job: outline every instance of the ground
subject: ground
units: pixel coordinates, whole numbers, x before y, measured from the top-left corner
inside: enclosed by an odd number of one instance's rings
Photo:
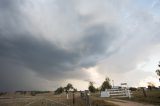
[[[72,95],[68,96],[71,98],[67,99],[66,98],[65,94],[58,95],[54,95],[54,93],[53,92],[49,92],[51,93],[39,94],[35,96],[32,96],[28,94],[22,95],[24,94],[18,94],[10,93],[6,94],[8,95],[0,96],[0,106],[51,106],[49,105],[56,106],[66,106],[72,104]],[[75,96],[76,98],[76,95]]]
[[[131,101],[123,100],[114,99],[109,101],[107,99],[107,102],[109,102],[113,103],[119,106],[156,106],[154,105],[144,103],[140,103]]]
[[[147,97],[144,96],[142,89],[138,89],[140,90],[134,91],[132,93],[132,98],[128,99],[130,98],[116,98],[118,99],[112,98],[100,98],[100,94],[99,93],[93,94],[92,93],[93,98],[97,99],[101,99],[105,101],[105,102],[109,102],[115,104],[115,105],[124,106],[160,106],[160,90],[156,89],[157,90],[150,90],[152,91],[148,90],[146,91]]]
[[[73,106],[73,93],[69,93],[69,99],[66,98],[66,94],[65,93],[58,95],[54,95],[54,93],[52,92],[48,92],[50,93],[39,94],[32,96],[29,94],[21,94],[9,93],[0,96],[0,106]],[[89,98],[89,104],[91,104],[91,106],[160,106],[160,90],[158,90],[146,91],[147,97],[144,97],[143,92],[140,90],[132,92],[132,97],[131,99],[127,98],[116,98],[118,99],[112,98],[103,98],[99,97],[99,93],[90,94],[92,95]],[[81,92],[77,92],[74,96],[75,98],[75,102],[74,106],[88,106],[85,98],[81,98],[80,93]]]
[[[142,90],[138,90],[133,92],[131,93],[133,93],[133,97],[129,100],[134,101],[135,101],[147,103],[158,105],[160,105],[160,90],[150,90],[152,91],[148,90],[146,92],[147,97],[144,97],[143,91]]]

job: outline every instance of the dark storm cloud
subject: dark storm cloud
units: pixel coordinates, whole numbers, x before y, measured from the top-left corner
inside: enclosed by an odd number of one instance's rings
[[[85,36],[80,40],[81,41],[76,44],[78,45],[74,47],[79,49],[77,51],[80,53],[82,51],[81,57],[82,61],[83,59],[85,60],[81,62],[81,65],[87,67],[94,66],[98,61],[99,60],[104,56],[108,57],[110,55],[110,51],[108,51],[109,47],[113,44],[114,40],[117,38],[117,34],[115,33],[114,32],[117,31],[118,31],[114,26],[114,28],[110,26],[111,27],[106,27],[105,25],[101,24],[97,25],[94,25],[88,28],[86,28],[85,32]],[[113,33],[112,32],[113,30]]]
[[[86,32],[87,35],[84,38],[80,39],[79,43],[75,44],[74,49],[75,50],[66,50],[43,39],[44,40],[39,40],[28,34],[19,36],[14,35],[14,38],[7,37],[11,35],[5,35],[0,37],[0,57],[4,59],[5,58],[9,58],[9,59],[23,63],[24,67],[28,68],[34,71],[43,76],[50,77],[55,76],[57,76],[53,74],[64,72],[62,71],[73,71],[76,69],[83,67],[88,67],[93,66],[96,64],[97,60],[98,57],[105,54],[105,50],[107,50],[107,46],[109,46],[111,42],[111,35],[107,35],[103,26],[100,25],[89,28]],[[107,44],[105,42],[108,40]],[[94,30],[93,32],[90,30]]]
[[[110,52],[108,49],[114,40],[117,36],[116,35],[117,30],[115,27],[103,24],[104,23],[95,23],[86,27],[84,27],[83,32],[83,36],[79,38],[76,42],[72,42],[72,36],[70,37],[69,46],[64,48],[60,45],[56,43],[58,42],[55,40],[50,41],[49,38],[45,39],[37,36],[47,36],[47,34],[45,35],[33,32],[32,33],[32,29],[40,26],[32,26],[27,16],[23,11],[25,5],[25,1],[17,0],[13,2],[12,0],[1,0],[0,3],[0,52],[0,83],[4,83],[0,86],[0,90],[12,90],[18,88],[26,88],[31,89],[35,87],[36,81],[29,81],[34,78],[34,77],[43,79],[50,80],[61,80],[69,78],[78,79],[82,79],[88,76],[84,73],[80,73],[81,68],[88,68],[96,65],[99,60],[104,57],[108,56]],[[84,22],[84,20],[86,24],[86,17],[79,14],[78,17],[78,23]],[[87,18],[87,20],[93,20],[92,15]],[[29,74],[34,73],[34,76]],[[63,35],[66,39],[66,35]],[[51,38],[54,39],[54,37]]]
[[[4,10],[8,9],[13,8],[11,9],[15,8],[17,0],[15,0],[15,2],[11,0],[1,0],[0,3],[0,8],[2,9],[6,9]]]
[[[128,24],[123,26],[122,17],[119,13],[118,9],[114,10],[114,3],[99,1],[92,3],[92,1],[87,1],[81,3],[77,1],[51,0],[52,1],[46,0],[37,1],[29,0],[0,0],[0,84],[1,82],[0,90],[30,89],[38,88],[42,87],[41,83],[44,83],[48,81],[59,81],[67,79],[74,79],[83,80],[87,79],[89,75],[82,70],[84,67],[85,69],[96,66],[98,62],[111,56],[109,63],[105,64],[105,66],[109,65],[115,67],[115,65],[125,66],[124,64],[128,63],[129,60],[127,54],[130,52],[126,52],[126,45],[128,50],[132,52],[131,47],[129,44],[124,45],[123,43],[129,41],[122,38],[131,33],[125,26],[129,27]],[[124,70],[125,68],[121,67],[116,69],[108,68],[110,72],[111,71],[125,70],[123,71],[127,73],[128,69]],[[116,54],[120,47],[121,49],[120,53],[124,48],[124,57]],[[137,34],[134,40],[139,39],[139,34]],[[136,53],[134,51],[129,55],[134,58],[132,54]],[[125,32],[122,35],[121,28]],[[118,62],[117,59],[118,57],[121,57]],[[124,58],[128,61],[123,62]],[[134,50],[136,51],[137,45],[136,45]],[[57,86],[57,83],[53,84]],[[127,36],[126,38],[131,38]]]
[[[21,76],[25,76],[25,74],[23,74],[27,69],[32,71],[43,78],[48,79],[61,80],[68,77],[68,78],[71,76],[64,74],[68,71],[74,71],[81,68],[85,68],[90,67],[95,65],[97,61],[100,56],[105,54],[104,47],[105,51],[111,42],[110,41],[109,35],[107,35],[105,31],[102,27],[98,25],[95,30],[95,27],[93,27],[94,32],[90,32],[91,29],[86,33],[90,35],[88,35],[79,41],[79,43],[75,44],[75,49],[73,50],[66,50],[59,47],[43,39],[44,40],[39,40],[28,34],[19,36],[15,35],[14,36],[13,38],[10,38],[10,35],[4,35],[0,37],[0,62],[1,72],[0,76],[2,84],[7,84],[6,86],[11,83],[10,87],[11,85],[15,83],[13,79],[10,83],[5,78],[9,78],[14,79],[9,76],[15,77],[15,81],[17,81],[16,78],[17,78],[17,74],[21,74]],[[81,73],[81,75],[76,75],[73,77],[79,76],[86,76]],[[83,48],[79,48],[80,44],[83,44]],[[104,43],[108,38],[108,44]],[[26,81],[20,80],[24,83]],[[23,77],[19,78],[23,80]],[[22,85],[24,88],[23,84]]]
[[[0,49],[1,56],[15,59],[22,62],[22,63],[26,64],[26,67],[30,67],[36,70],[41,70],[42,68],[46,69],[48,66],[48,68],[53,66],[55,69],[59,71],[59,69],[57,69],[57,67],[61,67],[63,70],[63,65],[65,65],[65,62],[66,64],[68,59],[70,64],[71,63],[74,62],[75,54],[70,53],[59,48],[54,45],[51,44],[44,40],[43,41],[39,41],[33,37],[32,37],[28,35],[26,36],[24,36],[16,37],[16,35],[14,39],[7,39],[1,38],[1,51]],[[59,64],[60,63],[62,64]]]

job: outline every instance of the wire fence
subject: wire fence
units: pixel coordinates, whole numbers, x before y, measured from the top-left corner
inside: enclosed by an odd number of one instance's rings
[[[27,99],[27,102],[25,98],[23,102],[21,99],[18,102],[17,100],[11,101],[10,99],[10,102],[8,101],[2,103],[2,105],[0,102],[0,106],[95,106],[93,105],[92,105],[92,101],[93,101],[90,96],[87,92],[79,92],[73,93],[75,92],[70,92],[68,95],[64,93],[59,95],[56,95],[52,94],[49,96],[45,96],[41,97],[35,96],[31,99]]]
[[[31,102],[30,102],[24,106],[89,106],[85,104],[88,102],[85,102],[83,98],[82,99],[79,93],[70,93],[68,97],[66,94],[56,95],[58,96],[46,97],[44,98],[39,100],[35,100]]]

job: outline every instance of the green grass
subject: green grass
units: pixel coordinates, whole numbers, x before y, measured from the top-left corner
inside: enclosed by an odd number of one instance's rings
[[[100,97],[96,95],[92,95],[91,97],[90,95],[91,105],[94,106],[117,106],[117,105],[110,102],[109,101],[108,103],[106,98],[100,98]],[[108,100],[109,100],[109,99],[108,98]]]
[[[125,98],[122,99],[128,100],[140,102],[148,103],[158,105],[160,105],[160,90],[156,90],[148,91],[150,90],[146,91],[147,97],[144,97],[143,92],[142,90],[138,90],[138,91],[131,92],[134,93],[132,95],[133,97],[131,99]]]
[[[103,100],[95,100],[91,103],[92,105],[93,106],[118,106],[112,103],[108,102],[107,102]]]

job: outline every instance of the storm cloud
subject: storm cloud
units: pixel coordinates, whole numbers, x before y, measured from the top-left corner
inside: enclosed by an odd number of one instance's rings
[[[145,11],[141,8],[137,10],[133,8],[138,6],[130,1],[124,0],[123,2],[119,2],[116,0],[112,2],[108,0],[96,1],[78,1],[70,0],[66,1],[62,0],[39,0],[35,1],[29,0],[15,0],[14,2],[11,0],[1,0],[0,3],[0,84],[1,82],[0,90],[14,90],[21,89],[25,90],[36,89],[53,89],[60,85],[63,81],[68,79],[77,80],[87,80],[90,76],[86,70],[94,67],[98,67],[103,70],[96,70],[97,73],[104,75],[111,73],[126,73],[134,70],[137,68],[137,64],[145,60],[146,56],[150,56],[152,54],[150,50],[159,45],[158,41],[160,32],[156,29],[160,26],[160,23],[157,15]],[[158,5],[158,1],[154,6]],[[53,82],[53,86],[49,85]],[[159,50],[155,52],[158,53]]]

